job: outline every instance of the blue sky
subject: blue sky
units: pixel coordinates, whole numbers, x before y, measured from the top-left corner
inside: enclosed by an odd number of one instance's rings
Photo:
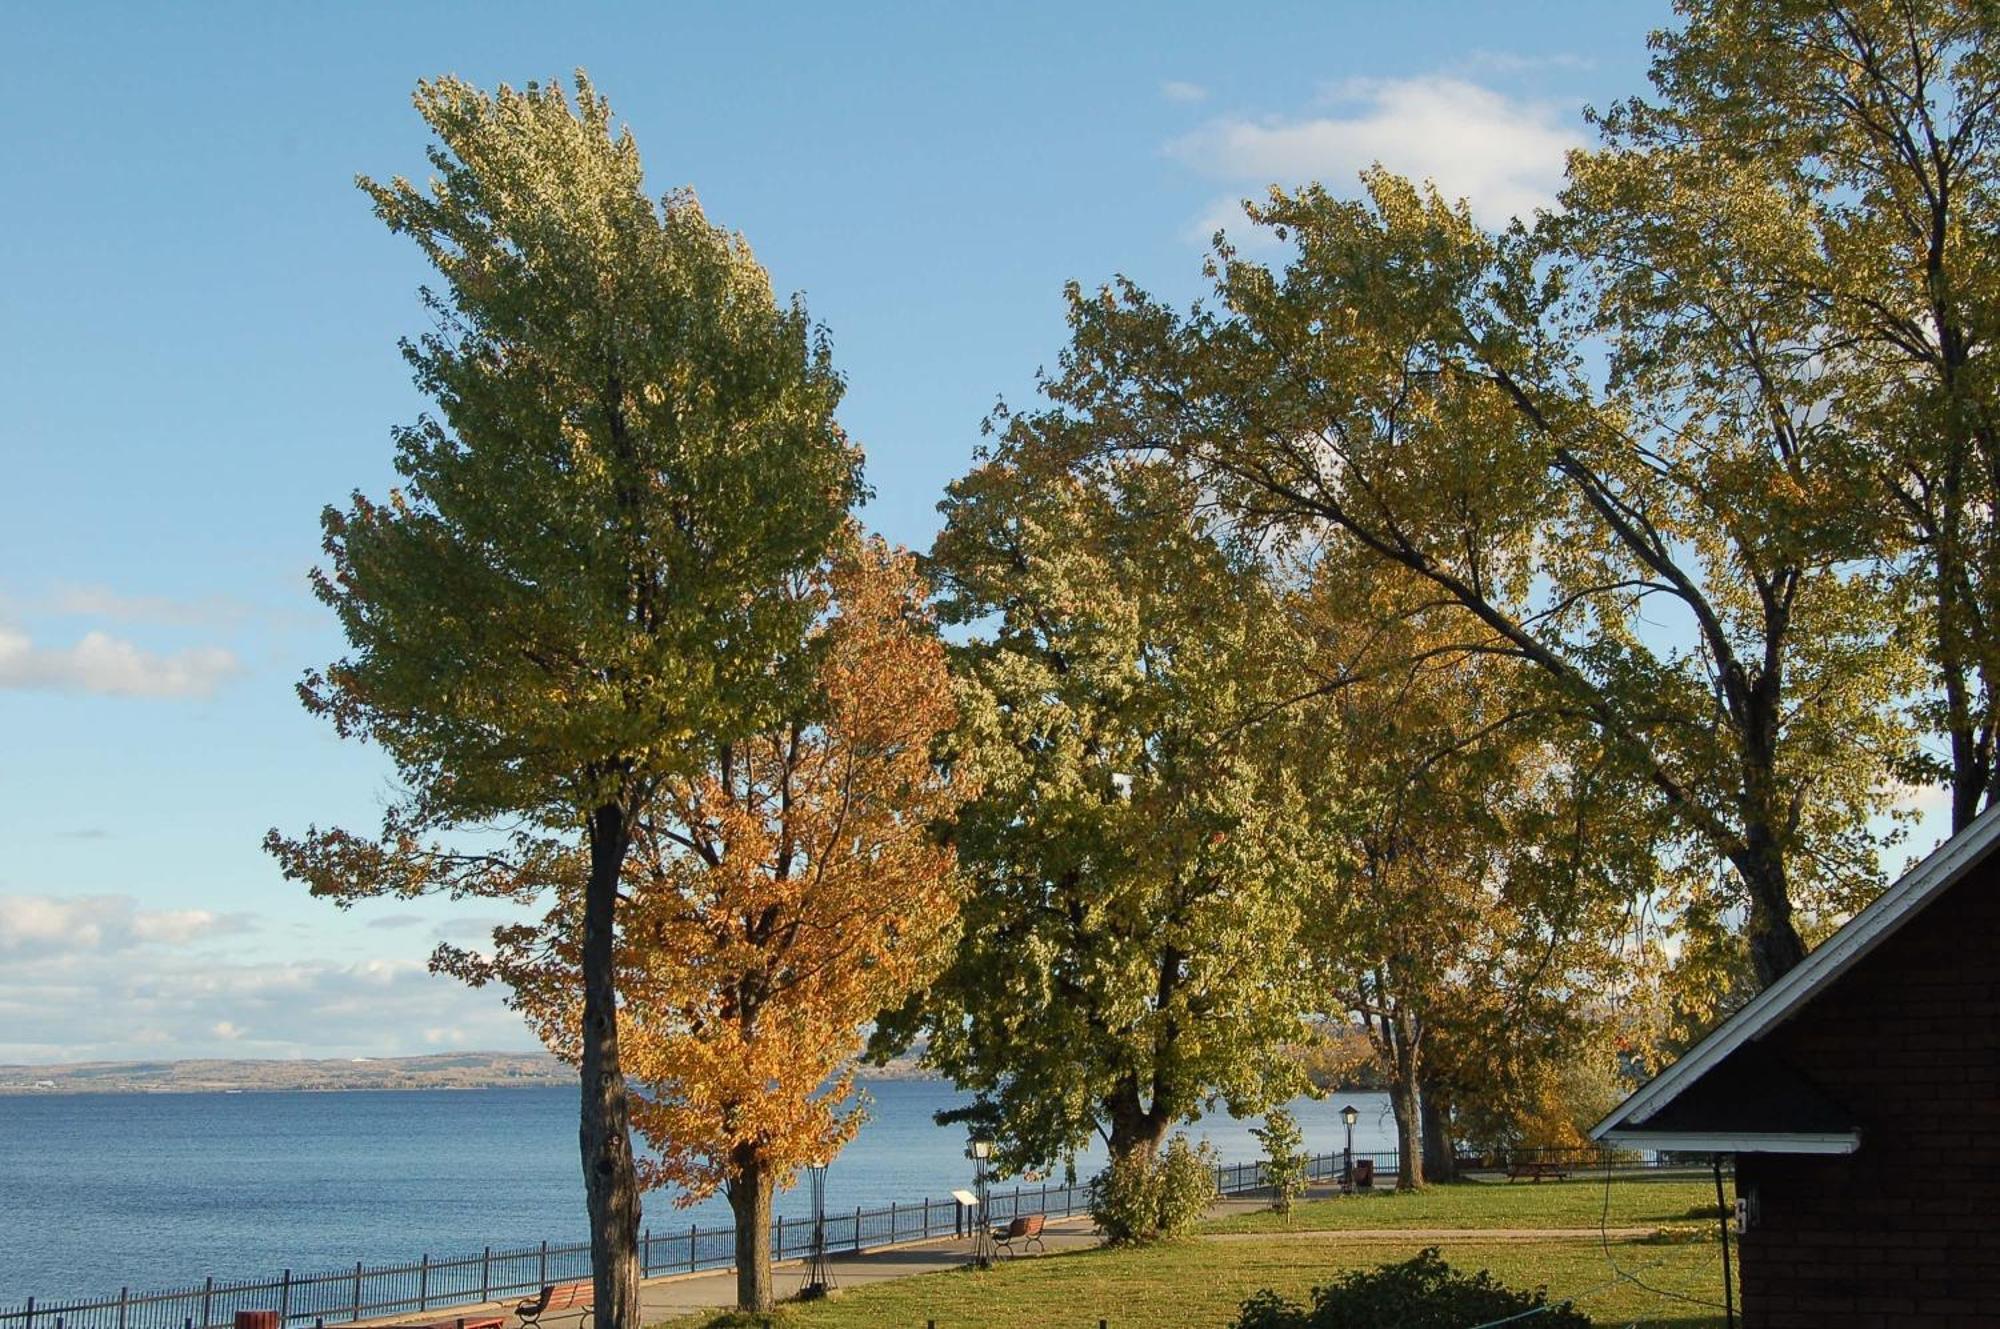
[[[322,504],[388,485],[389,428],[421,410],[394,343],[419,327],[420,258],[374,220],[352,176],[423,172],[424,131],[408,100],[417,78],[451,72],[485,85],[560,77],[583,65],[635,132],[655,191],[691,184],[714,219],[744,232],[782,291],[802,290],[850,382],[843,420],[868,449],[872,524],[899,542],[928,544],[941,486],[967,466],[982,417],[1000,394],[1019,401],[1063,343],[1061,284],[1125,273],[1176,299],[1198,295],[1205,234],[1273,181],[1346,184],[1372,160],[1437,180],[1495,222],[1550,196],[1565,146],[1585,139],[1579,108],[1638,90],[1663,3],[1196,5],[9,5],[0,11],[0,46],[12,55],[0,97],[0,546],[0,1062],[212,1055],[375,1055],[532,1043],[498,1001],[423,972],[436,939],[478,940],[496,913],[477,903],[375,904],[342,914],[279,879],[257,844],[266,827],[374,823],[388,769],[304,714],[290,690],[302,670],[340,654],[340,638],[305,589]]]

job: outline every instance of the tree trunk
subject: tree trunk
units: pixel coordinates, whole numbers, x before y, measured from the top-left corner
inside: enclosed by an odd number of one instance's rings
[[[1456,1175],[1455,1143],[1450,1136],[1441,1092],[1423,1083],[1419,1078],[1419,1111],[1422,1141],[1422,1164],[1426,1182],[1452,1181]]]
[[[1731,856],[1749,896],[1748,946],[1760,990],[1768,988],[1803,960],[1807,952],[1794,924],[1784,861],[1766,826],[1754,823],[1749,828],[1749,843],[1742,851]]]
[[[1420,1063],[1416,1020],[1398,1003],[1393,1009],[1377,1015],[1377,1035],[1387,1077],[1390,1100],[1398,1138],[1397,1190],[1402,1191],[1421,1189],[1425,1183],[1418,1102]],[[1387,988],[1378,976],[1377,990]]]
[[[1114,1168],[1134,1158],[1145,1160],[1149,1165],[1156,1160],[1171,1121],[1156,1102],[1150,1107],[1142,1106],[1136,1077],[1129,1075],[1102,1101],[1109,1128],[1105,1136],[1110,1165]],[[1160,1225],[1155,1214],[1151,1231],[1158,1232]]]
[[[1398,1168],[1396,1189],[1401,1192],[1421,1189],[1425,1184],[1417,1094],[1413,1078],[1400,1072],[1391,1076],[1389,1092],[1398,1141]]]
[[[769,1313],[774,1305],[771,1247],[773,1196],[773,1174],[749,1146],[739,1146],[732,1152],[731,1165],[732,1177],[725,1187],[734,1218],[738,1309],[746,1312]]]
[[[614,951],[617,890],[631,836],[622,807],[606,804],[589,816],[591,872],[586,894],[582,954],[584,995],[580,1066],[582,1085],[580,1139],[591,1238],[595,1329],[640,1329],[638,1240],[640,1211],[630,1132],[627,1093],[619,1057]]]
[[[1133,1156],[1152,1157],[1157,1154],[1167,1135],[1170,1122],[1157,1106],[1149,1109],[1141,1106],[1136,1082],[1128,1079],[1106,1099],[1106,1113],[1109,1123],[1107,1150],[1112,1162],[1117,1162]]]
[[[1950,793],[1952,834],[1962,830],[1975,818],[1991,792],[1993,771],[1992,735],[1989,715],[1974,716],[1972,672],[1962,648],[1957,586],[1962,570],[1955,541],[1942,529],[1933,544],[1933,556],[1938,564],[1934,579],[1936,597],[1935,658],[1944,684],[1946,727],[1951,749]],[[1984,698],[1985,686],[1975,689]]]

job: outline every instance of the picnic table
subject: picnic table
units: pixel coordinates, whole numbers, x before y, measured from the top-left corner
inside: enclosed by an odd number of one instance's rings
[[[1566,1179],[1568,1172],[1562,1163],[1545,1160],[1518,1160],[1510,1163],[1507,1172],[1509,1182],[1525,1177],[1537,1184],[1545,1177],[1560,1180]]]

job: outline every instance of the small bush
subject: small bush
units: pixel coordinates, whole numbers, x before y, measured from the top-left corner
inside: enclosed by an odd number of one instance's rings
[[[1638,1239],[1640,1244],[1653,1245],[1688,1245],[1719,1241],[1719,1232],[1714,1221],[1702,1223],[1681,1223],[1664,1225],[1655,1229],[1651,1234]]]
[[[1216,1197],[1214,1151],[1207,1145],[1192,1147],[1184,1135],[1176,1134],[1160,1157],[1134,1155],[1113,1163],[1091,1181],[1090,1213],[1109,1241],[1122,1244],[1182,1236],[1190,1231]]]
[[[1453,1270],[1432,1246],[1406,1262],[1384,1265],[1372,1271],[1351,1271],[1334,1284],[1315,1289],[1310,1309],[1266,1289],[1242,1304],[1234,1329],[1456,1329],[1539,1310],[1531,1322],[1538,1329],[1589,1329],[1590,1319],[1566,1305],[1550,1305],[1544,1291],[1523,1292],[1498,1283],[1484,1270],[1472,1276]]]
[[[1303,1137],[1295,1118],[1282,1107],[1267,1113],[1264,1128],[1253,1128],[1252,1132],[1263,1144],[1265,1153],[1264,1174],[1273,1191],[1272,1209],[1290,1218],[1296,1199],[1306,1191],[1308,1159],[1303,1147]]]

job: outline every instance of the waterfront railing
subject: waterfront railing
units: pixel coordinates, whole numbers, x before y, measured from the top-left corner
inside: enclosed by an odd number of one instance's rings
[[[238,1310],[276,1310],[282,1325],[325,1325],[397,1317],[531,1296],[545,1285],[591,1277],[589,1243],[542,1243],[537,1246],[498,1248],[436,1260],[427,1254],[415,1262],[298,1274],[285,1269],[277,1279],[231,1280],[205,1279],[200,1285],[82,1300],[38,1301],[0,1311],[0,1329],[214,1329],[232,1325]],[[826,1253],[847,1254],[968,1233],[977,1216],[954,1199],[927,1199],[825,1214]],[[681,1229],[648,1228],[639,1242],[643,1275],[648,1278],[729,1269],[734,1263],[734,1229],[691,1226]],[[1024,1185],[988,1194],[986,1220],[996,1224],[1033,1213],[1060,1218],[1088,1211],[1088,1183]],[[805,1259],[814,1249],[813,1219],[781,1216],[772,1223],[772,1253],[776,1260]],[[1244,1195],[1269,1185],[1262,1161],[1217,1165],[1216,1188],[1223,1195]],[[1569,1162],[1582,1169],[1604,1166],[1604,1156],[1595,1151],[1521,1151],[1489,1161],[1503,1168],[1516,1158]],[[1337,1152],[1314,1155],[1308,1160],[1307,1176],[1316,1182],[1339,1179],[1348,1156]],[[1397,1172],[1397,1152],[1353,1153],[1355,1164],[1368,1163],[1384,1182]],[[1623,1163],[1634,1167],[1658,1161],[1632,1158]]]

